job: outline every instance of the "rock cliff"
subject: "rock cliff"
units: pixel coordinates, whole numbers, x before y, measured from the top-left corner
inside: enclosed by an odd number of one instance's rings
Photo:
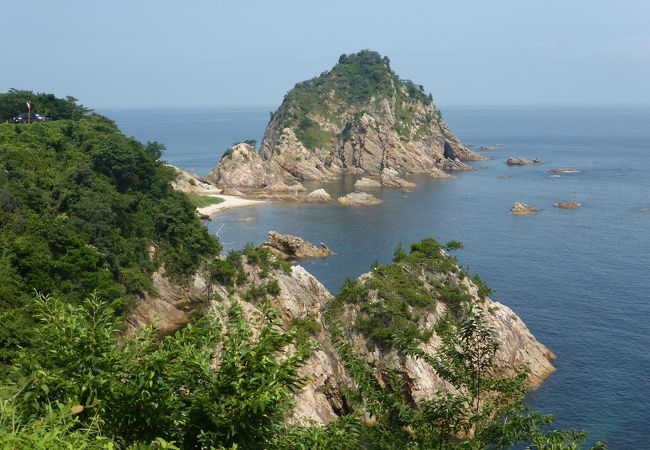
[[[338,63],[330,70],[313,79],[299,83],[288,93],[268,124],[260,150],[258,155],[251,147],[245,149],[238,145],[229,150],[206,180],[220,187],[253,188],[262,189],[281,180],[289,184],[304,180],[328,181],[335,178],[345,171],[359,174],[380,175],[387,169],[397,174],[430,174],[437,177],[447,177],[444,171],[471,170],[462,162],[483,159],[479,155],[463,145],[443,120],[440,112],[422,86],[401,79],[391,69],[389,60],[375,52],[365,50],[355,54],[341,56]]]
[[[407,356],[391,340],[392,334],[406,332],[426,354],[435,355],[441,343],[440,329],[452,325],[466,304],[474,303],[485,311],[485,321],[494,329],[500,345],[495,358],[497,375],[509,376],[526,366],[530,369],[528,380],[531,387],[538,386],[554,369],[550,362],[554,356],[547,348],[536,340],[521,319],[509,308],[488,298],[481,285],[471,279],[435,244],[423,242],[408,255],[389,265],[379,267],[343,287],[337,296],[333,297],[324,286],[301,266],[278,266],[270,253],[260,250],[242,256],[240,281],[233,285],[206,282],[206,276],[197,274],[189,287],[181,288],[170,282],[162,271],[155,274],[153,279],[159,298],[147,297],[131,313],[128,321],[131,331],[146,323],[156,322],[165,333],[185,324],[194,309],[206,307],[219,317],[232,302],[239,303],[249,317],[260,317],[258,301],[250,295],[271,282],[278,282],[271,299],[287,328],[297,320],[311,320],[314,325],[312,335],[318,346],[301,370],[307,381],[303,388],[295,394],[296,400],[292,421],[300,424],[309,421],[328,423],[346,411],[347,406],[343,392],[355,388],[355,383],[344,358],[337,349],[332,326],[340,327],[344,338],[355,352],[367,365],[379,383],[384,383],[389,373],[397,373],[404,381],[409,396],[416,404],[439,390],[452,388],[433,368],[420,359]]]

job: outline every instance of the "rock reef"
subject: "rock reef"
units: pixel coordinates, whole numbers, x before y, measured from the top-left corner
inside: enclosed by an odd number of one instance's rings
[[[377,205],[383,202],[371,194],[363,192],[354,192],[338,198],[338,202],[343,205],[350,206]]]
[[[511,211],[511,213],[515,215],[526,215],[535,213],[539,211],[538,209],[528,205],[524,203],[517,202],[512,206]]]
[[[581,207],[582,206],[580,203],[572,201],[569,201],[565,202],[560,202],[554,203],[554,207],[564,209],[576,209]]]
[[[509,157],[505,162],[507,165],[512,166],[517,166],[534,165],[543,164],[543,161],[539,159],[535,158],[536,159],[529,160],[522,158],[517,158]]]
[[[262,245],[270,250],[273,254],[282,259],[298,259],[324,257],[331,255],[331,250],[323,243],[318,247],[296,236],[281,234],[270,230],[267,241]]]

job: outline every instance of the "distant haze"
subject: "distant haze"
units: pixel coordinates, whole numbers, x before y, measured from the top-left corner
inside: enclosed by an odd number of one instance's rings
[[[4,1],[1,12],[3,45],[0,78],[0,92],[12,87],[74,96],[93,108],[212,106],[275,106],[295,83],[313,77],[336,63],[340,54],[370,48],[390,58],[393,69],[403,77],[423,85],[440,105],[650,105],[650,0],[601,1],[597,0],[551,0],[532,2],[518,0],[434,1],[234,1],[212,0],[181,2],[163,0],[63,1]]]

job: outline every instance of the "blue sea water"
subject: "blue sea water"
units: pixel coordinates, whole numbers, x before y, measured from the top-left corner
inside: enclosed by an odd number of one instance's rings
[[[462,265],[477,273],[497,292],[493,297],[511,307],[524,320],[535,335],[557,355],[556,372],[529,397],[531,405],[555,416],[557,426],[589,430],[591,442],[603,438],[615,449],[650,448],[650,212],[639,211],[650,206],[650,108],[450,108],[443,111],[446,120],[465,144],[503,144],[503,150],[484,153],[492,159],[476,163],[477,171],[459,174],[452,181],[415,177],[417,185],[410,194],[395,190],[378,190],[376,195],[384,201],[380,206],[352,208],[332,205],[307,205],[272,203],[224,211],[207,224],[228,248],[239,248],[249,241],[263,242],[269,230],[299,235],[312,242],[325,242],[337,253],[329,258],[301,262],[334,293],[347,276],[356,276],[368,270],[373,261],[388,262],[398,242],[409,243],[431,235],[442,241],[457,239],[465,243],[465,249],[456,253]],[[232,142],[251,138],[261,140],[270,108],[238,110],[103,111],[127,133],[141,140],[156,140],[167,144],[164,160],[205,175]],[[509,168],[503,161],[509,156],[543,159],[545,165]],[[515,200],[540,208],[538,215],[514,216],[508,211]],[[348,177],[325,187],[333,196],[350,192],[354,178]],[[553,208],[556,201],[578,201],[584,206],[576,211]],[[553,167],[572,167],[579,172],[554,176],[547,171]]]

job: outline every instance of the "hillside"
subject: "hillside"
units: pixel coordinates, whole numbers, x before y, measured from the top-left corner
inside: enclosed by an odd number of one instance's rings
[[[152,292],[151,274],[162,265],[180,282],[196,272],[205,256],[217,254],[221,247],[201,224],[186,196],[173,190],[169,182],[175,177],[175,170],[157,161],[160,151],[159,143],[144,145],[122,134],[111,120],[87,113],[76,120],[57,120],[29,125],[0,124],[0,301],[3,326],[0,332],[0,363],[8,363],[18,346],[28,343],[31,336],[32,315],[30,309],[35,291],[52,295],[71,303],[77,303],[94,292],[125,310],[146,292]]]

